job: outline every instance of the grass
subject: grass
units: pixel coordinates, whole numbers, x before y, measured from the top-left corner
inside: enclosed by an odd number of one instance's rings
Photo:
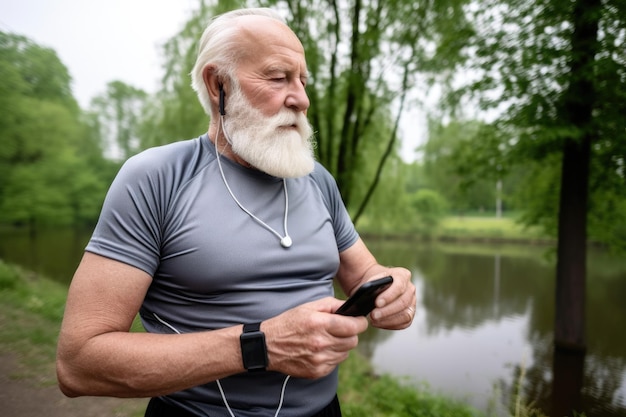
[[[17,377],[32,377],[37,376],[38,381],[45,385],[52,385],[56,383],[54,371],[54,361],[58,332],[63,313],[66,293],[66,289],[61,285],[0,261],[0,326],[2,330],[0,338],[0,350],[18,354],[22,371]]]
[[[544,235],[538,227],[527,228],[517,223],[515,219],[510,217],[503,217],[499,218],[493,217],[465,216],[450,216],[443,219],[437,234],[440,238],[457,239],[474,239],[487,240],[491,239],[508,240],[522,240],[527,241],[548,240],[548,237]]]
[[[494,215],[488,215],[476,213],[464,215],[448,215],[438,220],[436,224],[427,227],[418,225],[419,221],[415,219],[404,219],[400,222],[392,221],[386,223],[374,222],[365,217],[359,223],[358,229],[361,233],[376,236],[390,236],[408,239],[420,239],[448,241],[494,242],[499,243],[505,242],[518,243],[554,243],[554,238],[546,235],[540,227],[526,227],[517,222],[517,214],[509,213],[497,219]]]
[[[46,387],[55,384],[54,362],[57,337],[62,318],[67,287],[0,261],[0,352],[17,352],[22,371],[14,378],[34,378]],[[389,375],[376,375],[366,359],[354,351],[346,362],[341,365],[339,394],[342,404],[342,412],[345,417],[432,417],[486,417],[486,415],[458,401],[432,393],[426,385],[415,386],[407,381],[399,380]],[[535,411],[522,407],[513,417],[542,417]],[[132,417],[143,415],[143,409],[127,411]]]
[[[339,375],[339,390],[338,394],[342,405],[342,415],[346,417],[391,417],[473,417],[484,416],[484,414],[471,407],[449,398],[432,393],[425,384],[418,386],[399,380],[388,375],[375,375],[368,361],[357,352],[353,351],[348,359],[341,365]]]

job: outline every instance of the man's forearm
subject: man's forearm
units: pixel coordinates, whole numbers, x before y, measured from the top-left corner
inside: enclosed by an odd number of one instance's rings
[[[57,372],[60,386],[64,394],[72,397],[84,395],[126,397],[148,397],[162,395],[199,385],[243,371],[239,341],[241,325],[230,328],[207,332],[179,335],[160,335],[144,333],[110,332],[92,337],[78,349],[73,349],[70,342],[61,335],[57,359]]]

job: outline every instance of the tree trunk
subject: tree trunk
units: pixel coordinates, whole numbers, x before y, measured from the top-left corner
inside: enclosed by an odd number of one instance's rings
[[[563,153],[560,204],[557,261],[555,335],[555,345],[559,348],[585,350],[585,303],[586,281],[586,220],[588,193],[588,184],[590,143],[589,138],[585,138],[581,143],[571,139],[565,143]]]
[[[571,41],[570,76],[570,85],[563,98],[562,118],[566,124],[575,128],[576,134],[564,140],[563,149],[558,238],[555,323],[555,347],[559,349],[572,349],[585,351],[586,347],[585,322],[586,262],[588,187],[591,145],[595,133],[592,124],[592,115],[595,97],[593,77],[595,56],[598,50],[598,28],[602,5],[600,0],[575,0],[572,17],[573,29]]]

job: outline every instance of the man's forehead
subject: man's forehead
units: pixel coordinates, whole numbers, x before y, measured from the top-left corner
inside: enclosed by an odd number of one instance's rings
[[[276,19],[265,16],[249,15],[240,16],[235,20],[238,28],[238,32],[242,41],[264,45],[268,42],[273,43],[283,43],[304,52],[301,42],[295,33],[284,23]]]
[[[239,16],[237,20],[237,32],[240,64],[253,65],[258,69],[266,73],[273,71],[278,72],[299,72],[298,76],[306,77],[308,73],[306,67],[306,63],[303,46],[293,31],[286,25],[280,21],[264,16]]]

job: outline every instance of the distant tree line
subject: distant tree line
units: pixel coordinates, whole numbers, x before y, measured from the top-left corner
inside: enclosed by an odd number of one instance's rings
[[[92,223],[98,214],[107,185],[117,168],[117,164],[103,157],[101,138],[90,116],[79,108],[71,92],[69,73],[54,51],[36,44],[23,36],[0,32],[0,223],[36,227],[47,224],[76,225]]]

